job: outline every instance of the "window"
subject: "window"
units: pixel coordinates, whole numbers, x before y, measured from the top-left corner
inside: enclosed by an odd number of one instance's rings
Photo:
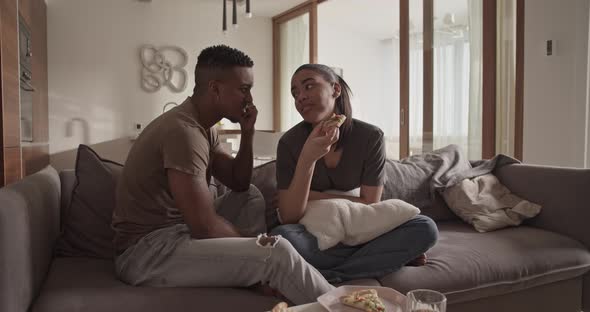
[[[504,38],[506,33],[516,33],[514,10],[522,14],[523,4],[516,10],[516,0],[381,0],[372,5],[360,5],[354,0],[340,0],[320,3],[308,2],[282,15],[283,21],[279,28],[275,23],[275,52],[281,57],[275,58],[275,74],[280,71],[279,82],[275,82],[275,131],[285,131],[301,120],[289,94],[290,78],[296,67],[307,62],[318,62],[340,70],[353,91],[353,117],[377,125],[385,132],[388,157],[393,159],[426,152],[452,144],[458,144],[470,159],[490,158],[496,150],[512,155],[519,147],[518,130],[522,123],[522,114],[515,114],[523,103],[518,98],[517,64],[523,60],[517,60],[514,42],[508,47],[505,40],[496,39],[496,17],[505,28],[498,33],[498,38]],[[285,21],[285,16],[296,11],[301,12]],[[517,42],[522,42],[522,35],[509,37]],[[504,142],[513,147],[504,149],[498,142]],[[317,19],[310,13],[317,9]],[[496,64],[497,53],[501,62]]]

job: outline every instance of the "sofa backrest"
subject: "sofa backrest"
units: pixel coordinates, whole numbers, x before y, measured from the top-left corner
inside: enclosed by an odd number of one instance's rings
[[[386,160],[385,167],[386,181],[381,200],[396,199],[400,199],[417,207],[421,210],[421,214],[425,215],[436,221],[454,220],[458,218],[449,208],[440,194],[432,189],[432,173],[420,166],[409,158],[404,161],[389,159]]]
[[[590,185],[590,169],[567,168],[522,164],[513,164],[496,169],[494,173],[502,183],[516,195],[542,206],[541,211],[536,217],[526,220],[525,224],[561,234],[580,241],[590,250],[590,229],[587,224],[590,217],[590,193],[588,189]]]
[[[42,170],[18,182],[0,189],[0,311],[21,312],[26,312],[39,291],[46,276],[51,262],[54,244],[59,234],[60,197],[61,191],[59,175],[53,167],[49,166]]]
[[[583,243],[590,251],[590,227],[587,226],[590,219],[590,193],[588,189],[590,185],[590,169],[568,168],[522,164],[513,164],[496,169],[494,173],[502,183],[516,195],[542,206],[541,211],[536,217],[526,220],[525,224],[564,235]],[[586,273],[583,284],[583,311],[590,311],[590,273]]]
[[[421,174],[420,170],[415,167],[405,165],[401,165],[398,161],[388,159],[385,168],[387,179],[382,196],[382,200],[397,198],[403,200],[416,206],[421,209],[421,213],[430,217],[436,221],[453,220],[458,218],[451,211],[438,193],[433,194],[430,189],[430,183],[431,177],[425,174]],[[276,161],[272,161],[253,169],[252,182],[262,193],[266,202],[266,219],[268,227],[272,228],[278,224],[278,219],[274,208],[271,203],[277,191],[276,174]],[[400,183],[400,179],[405,177],[411,177],[415,180],[410,183]],[[411,172],[413,170],[418,172]]]

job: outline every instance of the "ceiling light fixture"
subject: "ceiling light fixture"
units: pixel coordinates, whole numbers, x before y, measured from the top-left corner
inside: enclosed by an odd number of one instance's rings
[[[238,28],[237,17],[237,4],[236,0],[232,0],[232,25],[234,29],[236,29]]]
[[[232,1],[232,27],[236,30],[238,27],[237,8],[238,2],[241,6],[245,1],[245,15],[248,19],[252,17],[250,0],[222,0],[223,2],[222,28],[223,33],[227,35],[227,1]]]
[[[224,35],[227,34],[227,30],[226,13],[226,0],[222,0],[223,2],[223,8],[222,25],[222,30]]]

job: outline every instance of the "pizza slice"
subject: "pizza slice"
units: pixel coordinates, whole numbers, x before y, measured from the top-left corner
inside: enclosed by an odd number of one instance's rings
[[[346,116],[344,115],[339,115],[333,114],[330,118],[326,119],[323,124],[324,129],[328,128],[329,127],[339,127],[343,124],[346,119]]]
[[[368,312],[385,312],[385,307],[383,303],[379,298],[376,289],[367,289],[354,292],[347,296],[343,296],[340,298],[340,302],[348,306]]]

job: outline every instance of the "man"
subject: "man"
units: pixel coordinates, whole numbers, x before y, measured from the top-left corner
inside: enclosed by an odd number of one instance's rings
[[[252,60],[241,51],[222,45],[205,48],[199,56],[195,70],[195,85],[192,96],[183,103],[152,121],[136,140],[128,156],[117,190],[117,206],[113,214],[113,227],[116,231],[115,246],[117,251],[116,268],[118,276],[124,281],[133,285],[163,286],[210,287],[269,285],[297,304],[315,301],[317,297],[334,288],[296,252],[289,242],[279,237],[253,237],[266,231],[264,219],[264,200],[258,190],[250,184],[253,163],[252,146],[257,110],[252,103],[251,89],[253,85]],[[221,149],[214,126],[224,117],[241,126],[241,142],[238,154],[233,158]],[[212,175],[233,191],[214,201],[208,188]]]

